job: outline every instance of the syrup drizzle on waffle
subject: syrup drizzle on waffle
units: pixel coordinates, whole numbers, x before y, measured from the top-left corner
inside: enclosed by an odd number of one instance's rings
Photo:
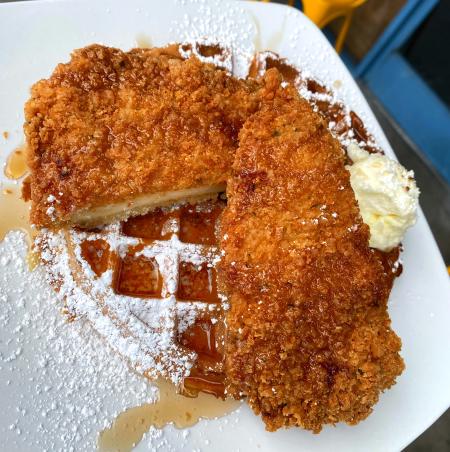
[[[286,59],[271,51],[263,51],[256,54],[249,69],[249,75],[252,77],[261,77],[269,68],[276,68],[280,73],[285,83],[293,84],[298,90],[300,95],[308,101],[316,112],[320,113],[328,123],[328,127],[330,131],[340,142],[343,147],[347,146],[351,143],[357,144],[362,148],[370,152],[382,152],[375,142],[374,138],[369,134],[362,121],[356,113],[348,108],[335,94],[332,90],[311,77]]]
[[[64,232],[46,232],[38,240],[42,253],[42,258],[47,265],[50,280],[58,289],[65,302],[68,313],[76,317],[85,315],[113,347],[130,360],[132,365],[151,378],[162,376],[181,386],[183,394],[194,396],[201,391],[224,397],[223,350],[224,329],[223,314],[224,306],[217,290],[215,265],[220,259],[215,233],[218,218],[225,205],[220,199],[193,205],[185,205],[167,209],[157,209],[153,212],[99,229],[89,230],[72,229]]]

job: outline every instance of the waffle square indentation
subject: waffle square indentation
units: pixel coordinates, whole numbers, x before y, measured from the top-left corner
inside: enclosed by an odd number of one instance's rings
[[[194,324],[187,328],[179,337],[179,343],[185,347],[195,352],[200,355],[207,355],[214,358],[219,358],[216,343],[216,330],[215,326],[210,319],[205,318],[201,318],[196,320]]]
[[[176,298],[179,300],[190,300],[203,301],[209,303],[219,303],[217,291],[216,270],[205,263],[197,265],[187,262],[180,262],[179,266],[178,287]]]
[[[119,263],[117,273],[116,292],[123,295],[139,297],[150,297],[161,298],[162,279],[155,259],[146,257],[141,255],[137,256],[133,253],[128,253]]]
[[[181,209],[180,216],[180,241],[187,243],[210,245],[217,245],[216,230],[216,222],[218,217],[223,209],[223,205],[216,203],[216,205],[210,205],[202,206],[201,210],[197,206],[188,205]]]
[[[161,209],[155,209],[155,210],[144,215],[130,218],[122,223],[122,233],[127,236],[151,240],[166,240],[170,238],[173,232],[167,225],[169,221],[177,221],[177,212],[168,212]]]
[[[110,251],[108,243],[102,239],[97,239],[95,240],[86,240],[81,243],[81,255],[84,260],[89,264],[91,268],[98,277],[102,275],[108,268],[109,259],[110,255]]]

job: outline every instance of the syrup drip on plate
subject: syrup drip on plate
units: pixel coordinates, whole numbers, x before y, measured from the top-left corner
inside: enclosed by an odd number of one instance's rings
[[[29,203],[26,203],[21,197],[21,191],[20,186],[14,185],[4,186],[3,187],[0,193],[0,241],[3,240],[8,232],[14,230],[21,230],[26,233],[29,246],[29,251],[27,257],[27,262],[30,270],[33,270],[38,265],[39,259],[37,253],[31,249],[31,245],[35,235],[36,235],[36,231],[32,229],[28,219],[29,217]]]
[[[5,176],[10,179],[14,180],[23,177],[26,173],[28,169],[26,161],[26,147],[27,146],[23,145],[14,150],[8,157],[4,171]]]
[[[12,230],[21,230],[25,232],[29,238],[34,234],[34,231],[32,230],[28,220],[29,210],[29,204],[24,201],[21,197],[21,191],[20,186],[12,185],[8,186],[3,186],[0,197],[0,240],[3,240],[7,233]]]
[[[151,404],[147,404],[130,409],[119,415],[113,423],[111,427],[101,432],[98,439],[98,451],[103,452],[129,452],[141,440],[143,436],[152,426],[160,429],[171,422],[178,428],[185,428],[194,425],[201,419],[211,419],[223,416],[232,412],[240,406],[240,402],[231,399],[223,400],[200,392],[196,398],[189,398],[177,393],[173,385],[164,381],[158,383],[160,396],[158,402]]]
[[[136,37],[136,44],[138,48],[152,48],[151,38],[149,36],[142,33],[139,33]]]

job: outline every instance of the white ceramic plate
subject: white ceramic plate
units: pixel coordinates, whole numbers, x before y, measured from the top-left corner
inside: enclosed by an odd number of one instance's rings
[[[57,63],[67,61],[71,50],[95,42],[127,49],[136,46],[136,38],[143,35],[154,45],[191,38],[210,36],[246,52],[265,49],[277,51],[323,82],[340,87],[336,90],[339,97],[360,115],[381,146],[389,155],[393,152],[362,95],[345,67],[318,29],[296,10],[279,5],[248,2],[238,3],[174,0],[89,1],[60,0],[20,2],[0,5],[0,131],[10,131],[9,140],[0,137],[0,159],[3,164],[9,152],[22,142],[23,105],[33,82],[49,75]],[[148,398],[149,384],[130,372],[120,359],[110,354],[94,335],[88,336],[81,326],[66,325],[51,302],[51,293],[42,284],[39,270],[29,276],[23,262],[25,246],[19,234],[13,233],[0,247],[0,449],[9,451],[56,450],[93,450],[98,431],[125,407],[140,404]],[[138,447],[139,451],[158,447],[162,450],[267,451],[400,450],[427,428],[450,404],[450,286],[443,262],[423,214],[419,212],[418,224],[407,233],[404,243],[404,274],[396,281],[390,300],[389,307],[394,329],[402,338],[406,369],[395,387],[383,394],[372,415],[365,421],[354,427],[343,425],[328,427],[319,435],[297,429],[272,433],[265,432],[262,422],[245,407],[218,421],[202,421],[185,434],[170,426],[148,435]]]

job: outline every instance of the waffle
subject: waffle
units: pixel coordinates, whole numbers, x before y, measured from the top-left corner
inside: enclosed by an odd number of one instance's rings
[[[223,305],[217,290],[215,266],[220,257],[216,244],[216,221],[226,203],[218,198],[214,200],[193,205],[187,204],[167,209],[157,209],[147,214],[101,228],[89,230],[72,229],[42,234],[38,241],[50,281],[65,299],[65,311],[69,316],[87,318],[114,349],[130,360],[130,364],[151,379],[163,377],[176,383],[185,395],[194,396],[200,391],[211,393],[219,397],[224,397],[223,355],[224,339]]]

